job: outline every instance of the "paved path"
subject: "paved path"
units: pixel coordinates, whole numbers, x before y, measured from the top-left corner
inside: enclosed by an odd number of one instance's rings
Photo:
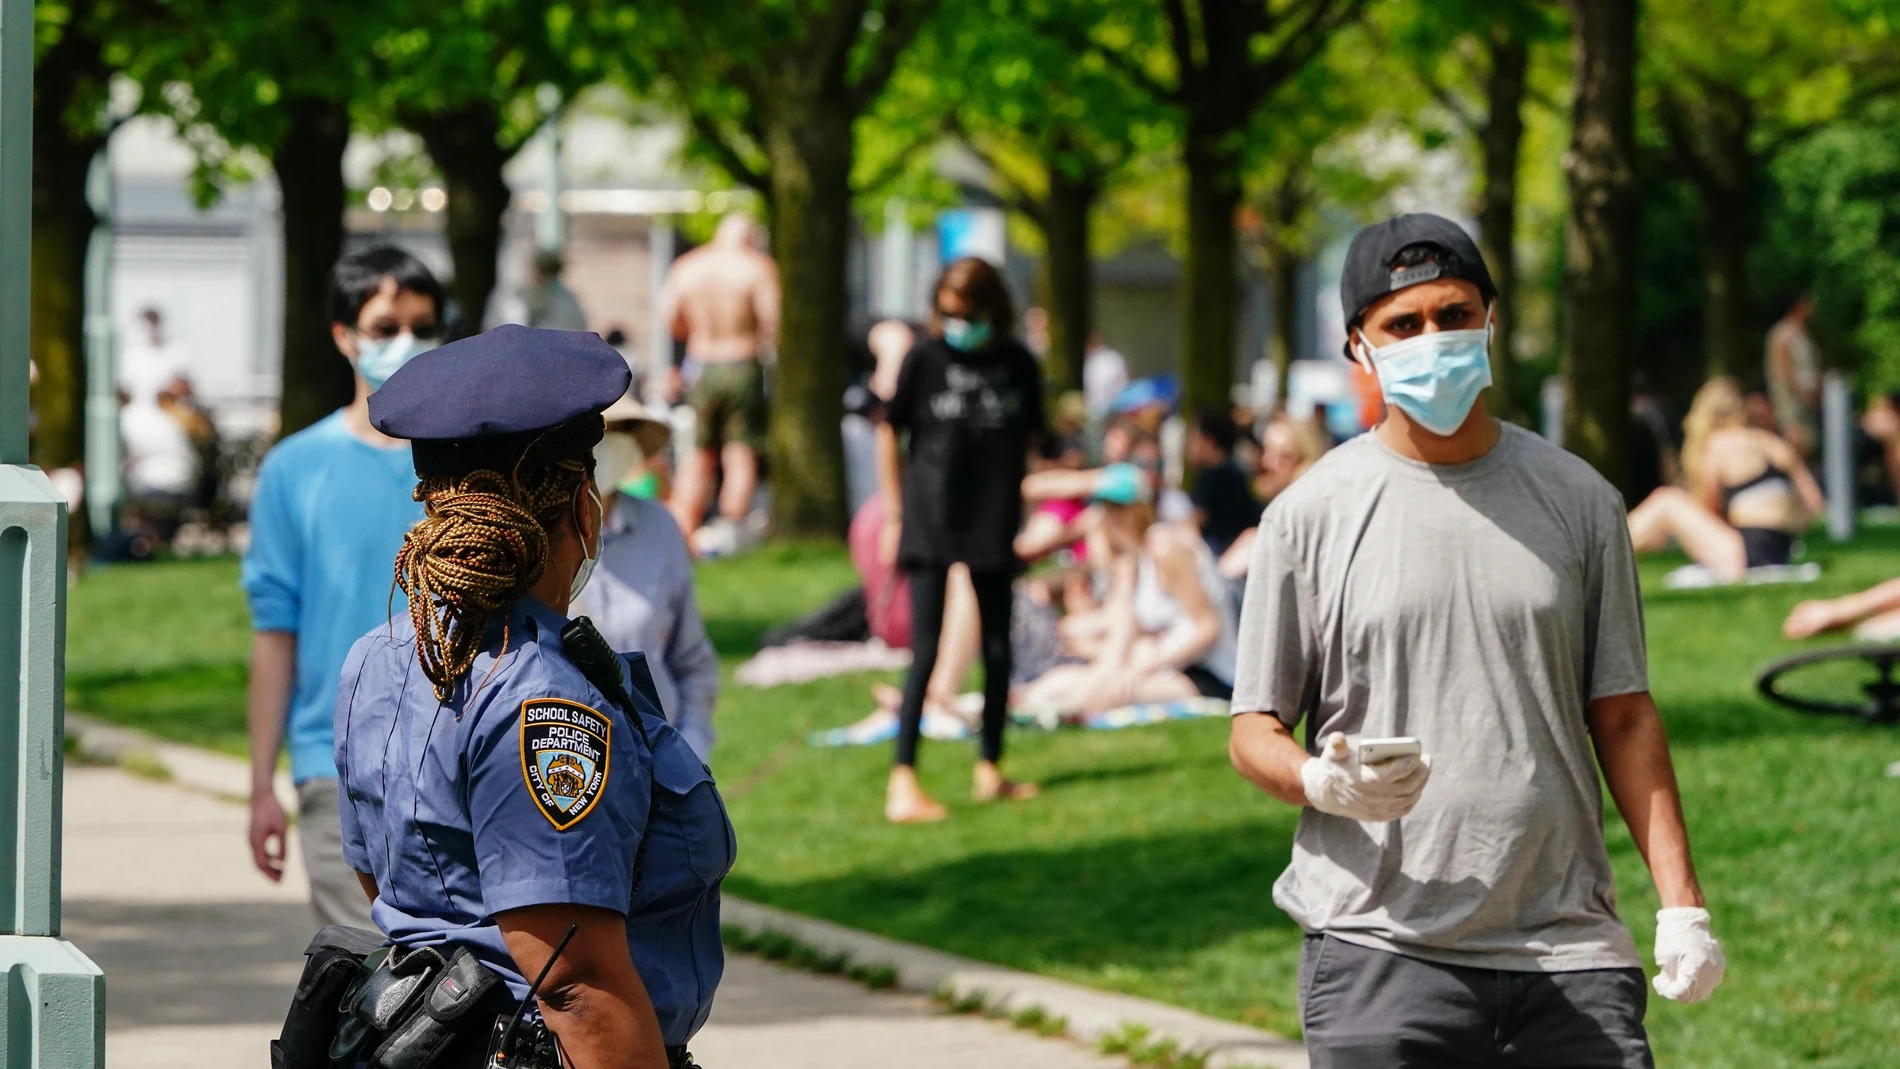
[[[301,964],[300,953],[314,927],[293,842],[291,867],[282,885],[271,885],[251,868],[244,840],[245,810],[240,805],[114,769],[75,767],[66,776],[64,862],[65,936],[93,958],[107,973],[107,1069],[253,1069],[267,1065],[267,1042],[275,1036]],[[848,982],[789,971],[755,959],[732,957],[711,1023],[694,1042],[696,1058],[712,1069],[879,1069],[902,1062],[906,1069],[962,1069],[972,1066],[1054,1069],[1113,1069],[1120,1064],[1067,1041],[1038,1038],[983,1019],[944,1016],[918,996],[869,992]]]

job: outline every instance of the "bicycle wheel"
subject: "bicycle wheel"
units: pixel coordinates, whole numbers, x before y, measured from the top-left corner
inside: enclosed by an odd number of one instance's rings
[[[1760,672],[1756,685],[1763,696],[1786,707],[1809,714],[1846,716],[1871,723],[1888,724],[1900,722],[1900,644],[1863,644],[1810,650],[1772,663]]]

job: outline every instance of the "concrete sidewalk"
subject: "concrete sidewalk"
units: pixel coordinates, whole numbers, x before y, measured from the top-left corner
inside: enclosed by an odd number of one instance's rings
[[[115,768],[69,767],[66,775],[64,861],[65,936],[107,971],[108,1069],[253,1069],[268,1065],[267,1042],[277,1034],[313,925],[295,842],[290,845],[291,866],[281,885],[268,883],[249,863],[245,807],[205,791],[144,779]],[[1122,1064],[1067,1040],[1045,1039],[981,1018],[943,1015],[920,995],[869,992],[849,982],[790,971],[749,957],[730,957],[711,1023],[693,1043],[697,1060],[713,1069],[878,1069],[900,1063],[907,1069],[964,1069],[971,1066],[1109,1069]]]

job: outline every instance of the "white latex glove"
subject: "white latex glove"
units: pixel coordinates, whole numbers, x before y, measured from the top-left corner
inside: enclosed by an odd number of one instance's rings
[[[1660,971],[1653,981],[1655,990],[1664,998],[1685,1003],[1701,1002],[1709,997],[1725,976],[1726,962],[1720,943],[1711,935],[1709,911],[1695,907],[1676,907],[1659,910],[1654,953]]]
[[[1361,764],[1356,747],[1341,733],[1333,732],[1323,741],[1319,755],[1308,759],[1301,767],[1301,777],[1308,804],[1320,811],[1366,822],[1385,822],[1401,818],[1414,808],[1430,775],[1430,756],[1402,757],[1375,764]]]

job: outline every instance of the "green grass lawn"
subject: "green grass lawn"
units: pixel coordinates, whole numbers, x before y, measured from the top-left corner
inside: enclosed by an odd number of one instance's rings
[[[880,816],[886,749],[816,750],[803,745],[808,730],[847,723],[869,710],[868,675],[757,692],[728,684],[721,701],[716,767],[740,833],[741,858],[729,885],[736,894],[973,956],[1150,997],[1294,1034],[1297,930],[1270,902],[1270,886],[1287,861],[1296,813],[1246,786],[1227,767],[1224,722],[1193,722],[1107,733],[1013,734],[1010,768],[1045,785],[1044,797],[1024,804],[976,808],[964,799],[971,745],[925,743],[922,772],[931,789],[953,804],[953,819],[935,827],[889,828]],[[1791,647],[1777,636],[1780,618],[1800,597],[1839,594],[1900,573],[1900,532],[1874,530],[1847,550],[1815,545],[1827,575],[1814,586],[1665,593],[1655,581],[1676,559],[1645,563],[1653,685],[1670,727],[1703,882],[1731,962],[1729,979],[1712,1003],[1690,1008],[1653,1000],[1649,1023],[1664,1067],[1871,1067],[1895,1065],[1894,1036],[1900,1036],[1900,780],[1883,779],[1883,766],[1900,756],[1900,732],[1784,713],[1754,697],[1753,670]],[[241,753],[246,620],[232,561],[98,568],[73,587],[68,662],[70,706],[183,740]],[[820,603],[852,580],[841,550],[783,545],[701,569],[701,602],[729,673],[766,626]],[[1656,901],[1626,831],[1612,815],[1609,836],[1628,920],[1647,949]]]

